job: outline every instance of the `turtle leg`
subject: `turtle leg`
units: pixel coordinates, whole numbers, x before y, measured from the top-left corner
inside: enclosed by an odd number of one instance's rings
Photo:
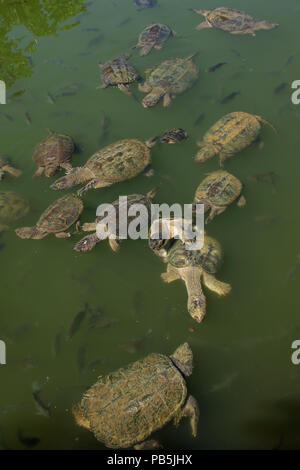
[[[170,283],[181,278],[179,274],[176,269],[175,269],[169,265],[168,264],[167,271],[167,272],[161,274],[161,278],[164,282],[169,283]]]
[[[216,279],[214,275],[208,274],[207,272],[203,272],[203,279],[206,286],[206,287],[220,296],[229,294],[231,290],[231,285],[227,283],[222,282]]]
[[[121,84],[119,84],[118,87],[118,89],[126,94],[126,95],[131,96],[132,96],[132,94],[130,90],[129,85]]]
[[[57,166],[47,166],[49,167],[45,167],[45,176],[47,177],[51,177],[55,175],[53,174],[55,174],[57,170]]]
[[[181,411],[174,419],[174,424],[177,426],[182,418],[187,417],[185,418],[189,418],[193,437],[197,437],[197,430],[199,418],[199,409],[198,404],[195,398],[191,395],[190,395],[184,407]]]
[[[145,82],[143,84],[141,83],[138,84],[138,87],[139,91],[146,93],[147,93],[151,92],[152,88],[152,87]]]
[[[152,43],[151,45],[147,45],[142,47],[140,51],[140,56],[144,56],[148,55],[151,51],[153,47]]]
[[[3,179],[5,173],[1,168],[0,171],[0,180]]]
[[[246,198],[242,195],[238,198],[237,202],[237,206],[241,208],[245,206],[246,204]]]
[[[97,86],[96,89],[104,89],[108,87],[109,85],[104,83],[104,84]]]
[[[9,165],[5,165],[4,167],[3,165],[3,170],[10,174],[11,175],[15,177],[19,177],[20,176],[22,172],[19,170]]]
[[[234,155],[232,154],[228,154],[220,153],[219,156],[220,167],[222,168],[224,167],[224,163],[226,159]]]
[[[157,50],[162,50],[163,48],[163,44],[158,44],[153,47]]]
[[[151,439],[135,445],[134,448],[136,450],[153,450],[157,449],[162,448],[162,447],[158,441],[156,440]]]
[[[167,106],[171,105],[172,99],[171,101],[171,97],[169,93],[165,93],[167,94],[164,94],[163,101],[163,106],[165,107],[169,107]]]
[[[202,22],[195,27],[197,28],[195,29],[200,30],[208,28],[212,28],[211,24],[207,21],[203,21],[205,22]],[[196,11],[195,9],[194,11]]]
[[[34,174],[33,177],[36,178],[34,177],[39,177],[43,174],[44,170],[44,167],[38,167],[38,168]]]
[[[58,232],[60,233],[56,233],[55,236],[58,238],[70,238],[71,236],[71,234],[67,232]]]
[[[97,226],[97,222],[92,222],[94,223],[84,223],[82,227],[82,230],[85,231],[96,231]]]
[[[120,247],[120,240],[112,238],[109,238],[109,244],[112,250],[115,252],[119,251]]]
[[[232,31],[229,33],[234,34],[251,34],[252,36],[256,36],[256,34],[254,30],[250,28],[240,31]]]
[[[210,213],[205,222],[206,224],[213,220],[216,215],[219,215],[225,211],[227,207],[226,206],[224,207],[211,207]]]
[[[61,164],[60,162],[60,167],[66,170],[66,172],[70,172],[68,171],[72,170],[72,165],[68,162],[62,162]]]
[[[76,193],[80,196],[86,192],[91,189],[95,189],[110,186],[111,184],[112,183],[104,182],[103,181],[96,179],[94,179],[90,181]]]

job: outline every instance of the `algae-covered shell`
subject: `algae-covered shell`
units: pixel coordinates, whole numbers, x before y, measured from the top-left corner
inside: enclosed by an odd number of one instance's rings
[[[101,76],[103,83],[107,86],[116,86],[122,84],[128,84],[132,83],[136,81],[140,78],[138,74],[133,65],[128,62],[129,55],[123,55],[109,61],[104,64],[99,64],[101,71]]]
[[[231,174],[226,171],[220,170],[210,174],[201,182],[196,191],[195,196],[195,202],[203,203],[207,202],[215,206],[226,206],[230,204],[240,196],[242,189],[242,184],[238,178]]]
[[[168,262],[176,268],[193,267],[198,267],[203,268],[207,273],[213,274],[217,272],[221,264],[223,257],[223,252],[220,243],[212,237],[205,235],[204,240],[204,244],[201,250],[186,250],[184,243],[180,240],[175,241],[168,254]]]
[[[58,166],[66,167],[65,163],[68,164],[75,149],[74,141],[70,136],[61,134],[54,133],[50,133],[50,135],[40,143],[36,146],[33,157],[34,161],[40,169],[36,172],[36,176],[40,175],[43,168],[45,169],[45,176],[52,176],[55,172]]]
[[[150,163],[151,157],[149,148],[142,142],[136,139],[124,139],[109,145],[101,149],[91,156],[85,165],[85,167],[91,170],[97,178],[101,178],[106,181],[112,183],[118,182],[132,178],[145,169]]]
[[[8,226],[15,221],[26,215],[29,210],[29,203],[20,195],[14,192],[10,191],[0,191],[0,226],[4,227]]]
[[[100,378],[87,392],[81,402],[81,407],[90,427],[96,438],[110,448],[127,448],[138,442],[142,442],[155,431],[159,429],[176,416],[184,404],[187,394],[186,384],[183,376],[168,357],[160,354],[152,354],[147,357],[113,373]]]
[[[144,29],[141,33],[139,37],[138,43],[136,47],[142,48],[139,55],[145,55],[149,53],[154,46],[157,49],[161,49],[169,37],[169,36],[173,34],[172,30],[165,24],[157,23],[152,23],[147,26]]]
[[[57,233],[62,232],[66,230],[74,224],[78,219],[80,215],[83,210],[83,204],[80,198],[79,198],[73,194],[68,194],[53,202],[43,213],[37,223],[36,226],[46,232],[51,233]]]
[[[147,83],[152,87],[161,87],[170,93],[176,95],[181,93],[193,85],[199,74],[197,66],[193,63],[192,58],[174,58],[165,60],[152,71],[147,79]]]

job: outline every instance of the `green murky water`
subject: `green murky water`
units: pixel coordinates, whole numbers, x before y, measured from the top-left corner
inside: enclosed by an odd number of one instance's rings
[[[264,149],[254,145],[228,162],[226,167],[243,181],[248,205],[243,209],[232,207],[209,226],[209,233],[222,242],[226,257],[218,278],[233,284],[232,295],[221,299],[207,291],[207,318],[197,327],[186,311],[186,293],[183,283],[164,284],[159,277],[165,266],[150,251],[145,241],[126,241],[118,254],[113,254],[105,242],[89,254],[77,254],[71,249],[78,238],[59,240],[51,236],[41,241],[19,240],[12,230],[1,235],[0,308],[0,338],[7,343],[7,366],[1,366],[0,421],[1,447],[13,449],[25,448],[18,438],[18,429],[25,436],[40,438],[37,449],[103,449],[90,433],[75,426],[70,411],[71,406],[97,377],[154,351],[170,354],[181,342],[189,341],[194,353],[194,372],[188,383],[190,391],[199,401],[201,414],[198,439],[192,439],[186,420],[178,429],[168,426],[157,434],[166,449],[299,448],[300,394],[300,368],[291,364],[291,342],[300,336],[298,303],[299,277],[296,264],[299,251],[299,223],[297,205],[300,196],[298,144],[300,110],[290,103],[290,83],[299,78],[298,23],[300,8],[297,0],[228,1],[227,6],[246,10],[255,16],[280,23],[280,29],[257,33],[257,38],[231,35],[215,30],[195,31],[201,17],[188,10],[200,6],[198,1],[159,0],[159,7],[138,12],[132,0],[66,1],[0,1],[0,77],[9,84],[7,104],[0,107],[1,153],[10,155],[24,174],[17,181],[8,176],[0,185],[3,190],[16,190],[30,200],[31,210],[20,225],[31,225],[58,194],[49,189],[50,180],[43,178],[31,180],[36,167],[31,158],[34,146],[46,136],[47,128],[72,135],[84,150],[73,158],[74,165],[80,165],[99,147],[121,138],[134,137],[145,139],[174,126],[186,128],[190,139],[179,146],[157,146],[151,151],[155,176],[150,180],[141,175],[133,180],[84,195],[85,210],[82,221],[92,221],[98,203],[113,201],[118,195],[145,191],[158,186],[156,202],[189,203],[205,173],[217,168],[216,158],[201,166],[194,163],[195,143],[210,125],[227,112],[242,110],[262,115],[278,128],[278,137],[268,128],[263,128]],[[132,51],[132,62],[142,75],[146,69],[166,58],[199,53],[195,60],[201,69],[200,81],[165,110],[159,105],[149,111],[116,89],[95,90],[100,82],[97,63],[130,51],[143,27],[152,21],[165,22],[180,34],[169,40],[164,49],[143,57]],[[86,321],[70,341],[65,338],[74,317],[86,303],[103,311],[103,317],[119,321],[106,328],[90,329]],[[51,418],[38,415],[32,396],[33,381],[39,381],[43,402],[51,404]],[[58,98],[51,105],[46,93],[55,96],[60,88],[73,82],[82,84],[75,95]],[[253,174],[276,172],[275,185],[254,181]],[[241,93],[233,100],[221,106],[220,99],[236,90]],[[63,340],[57,356],[53,355],[54,340],[61,333]],[[206,73],[207,68],[219,62],[228,63],[214,73]],[[112,121],[107,133],[103,133],[101,124],[105,115]],[[223,2],[201,1],[201,8],[221,6]],[[282,81],[289,85],[278,94],[272,92]],[[133,84],[134,92],[140,101],[142,95]],[[198,125],[194,123],[203,112],[204,117]],[[20,90],[26,90],[21,96],[12,96]]]

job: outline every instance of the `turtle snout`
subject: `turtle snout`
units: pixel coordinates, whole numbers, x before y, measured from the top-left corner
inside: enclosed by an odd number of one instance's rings
[[[189,304],[189,312],[193,319],[199,323],[201,323],[206,313],[206,303],[203,297],[201,296],[197,296],[192,298],[191,302]]]

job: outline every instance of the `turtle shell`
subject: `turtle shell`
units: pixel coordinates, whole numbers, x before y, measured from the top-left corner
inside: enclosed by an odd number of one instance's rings
[[[212,10],[208,13],[206,18],[209,23],[214,27],[226,31],[241,31],[246,30],[253,25],[254,18],[250,15],[244,12],[238,10],[221,7]]]
[[[187,139],[187,132],[181,128],[174,128],[165,132],[160,140],[163,143],[173,144],[178,143],[186,139]]]
[[[194,63],[193,63],[191,58],[174,58],[172,59],[168,59],[164,61],[153,70],[148,77],[147,82],[152,88],[161,87],[170,93],[175,95],[181,93],[193,85],[198,76],[198,69]]]
[[[201,203],[207,202],[215,206],[226,206],[230,204],[240,196],[242,189],[242,184],[239,179],[234,176],[226,171],[220,170],[209,174],[201,183],[198,187],[196,191],[195,198],[195,202]]]
[[[101,149],[91,156],[84,166],[88,168],[94,173],[95,177],[103,178],[105,181],[113,183],[129,179],[134,177],[146,168],[150,163],[151,158],[150,151],[144,143],[135,139],[124,139],[109,145]]]
[[[126,448],[143,441],[155,431],[159,429],[172,419],[181,408],[185,401],[187,393],[186,385],[183,376],[168,357],[158,354],[152,354],[147,357],[113,373],[99,378],[95,385],[90,388],[82,399],[81,404],[84,413],[96,438],[110,448]]]
[[[143,46],[146,45],[161,45],[167,40],[171,33],[171,29],[167,25],[159,23],[152,23],[145,27],[145,28],[142,32],[139,37],[139,45]]]
[[[11,223],[17,220],[26,215],[29,209],[29,204],[23,197],[16,193],[11,191],[0,191],[0,224],[6,225]]]
[[[105,63],[101,68],[101,78],[103,82],[107,85],[115,86],[121,84],[128,84],[136,81],[140,78],[138,74],[133,65],[129,64],[127,60],[127,56],[120,56],[116,58]]]
[[[39,228],[49,233],[57,233],[62,232],[66,230],[74,224],[78,219],[80,215],[83,210],[83,204],[80,198],[77,197],[73,194],[68,194],[53,202],[44,212],[41,216],[36,225]]]
[[[119,220],[120,214],[124,213],[124,218],[128,213],[129,209],[136,204],[142,205],[147,209],[148,218],[144,222],[146,227],[148,227],[148,222],[151,215],[151,199],[147,195],[139,194],[133,194],[126,196],[128,200],[115,200],[112,204],[116,211],[116,227],[119,228]],[[136,217],[133,215],[127,217],[127,222],[129,223]],[[100,222],[104,217],[98,217],[95,222]],[[115,217],[112,222],[114,224]],[[109,224],[109,220],[106,222]],[[117,233],[118,235],[118,230]]]
[[[227,154],[235,154],[249,145],[257,139],[261,129],[261,125],[257,116],[243,112],[233,112],[226,115],[216,122],[206,133],[203,138],[204,142],[215,144],[221,148],[222,153]]]
[[[70,136],[53,133],[44,140],[39,144],[37,146],[33,155],[33,159],[38,166],[41,167],[49,165],[57,166],[61,163],[69,161],[75,149],[73,140]]]
[[[205,235],[204,240],[204,244],[201,250],[186,250],[184,243],[180,240],[175,241],[168,254],[168,262],[176,268],[195,267],[203,268],[207,273],[213,274],[217,272],[222,261],[223,253],[220,243],[212,237]]]

